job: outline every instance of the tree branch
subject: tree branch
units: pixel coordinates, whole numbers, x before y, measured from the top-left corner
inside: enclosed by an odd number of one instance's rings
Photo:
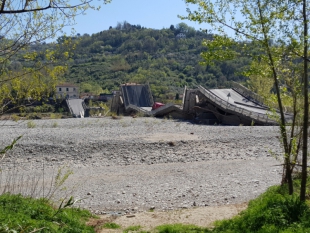
[[[49,5],[45,7],[30,9],[24,9],[26,8],[19,10],[4,10],[4,5],[3,3],[0,12],[0,14],[19,14],[23,13],[32,12],[42,11],[50,9],[71,9],[88,4],[94,0],[89,0],[89,1],[79,4],[71,6],[52,6],[52,0]]]
[[[0,11],[3,11],[4,9],[4,5],[5,7],[6,0],[3,0],[1,7],[1,10]]]

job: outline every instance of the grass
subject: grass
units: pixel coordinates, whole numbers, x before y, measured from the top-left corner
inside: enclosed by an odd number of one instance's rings
[[[193,225],[174,224],[158,226],[154,232],[161,233],[240,233],[238,232],[249,233],[255,232],[260,233],[285,233],[294,232],[298,233],[305,232],[310,232],[310,207],[305,203],[300,201],[297,195],[286,195],[287,191],[284,187],[275,186],[270,188],[263,194],[257,198],[249,202],[248,208],[232,219],[219,221],[215,222],[214,228],[206,228]],[[35,199],[7,193],[0,196],[0,232],[94,232],[93,227],[87,226],[86,222],[92,215],[87,211],[75,208],[56,208],[46,199]],[[131,226],[123,230],[124,233],[135,232],[143,233],[140,226]],[[103,224],[103,228],[112,229],[118,229],[122,227],[115,223],[112,222]]]
[[[199,233],[203,232],[206,233],[210,232],[219,233],[254,233],[252,232],[261,233],[283,233],[296,232],[294,233],[310,232],[310,207],[304,202],[300,202],[298,195],[286,195],[287,191],[284,187],[275,186],[270,188],[264,193],[257,198],[249,202],[248,208],[232,219],[219,221],[215,222],[214,228],[211,229],[198,227],[193,225],[186,225],[178,224],[158,226],[156,229],[158,233]]]
[[[156,229],[158,233],[198,233],[209,232],[209,230],[205,228],[203,228],[193,225],[174,224],[173,224],[169,224],[165,225],[162,225],[157,227]]]
[[[103,228],[110,229],[117,229],[121,228],[121,226],[117,224],[112,222],[107,222],[109,223],[105,223],[103,226]]]
[[[83,232],[88,233],[95,232],[93,228],[86,225],[86,221],[92,216],[88,211],[75,208],[66,208],[60,210],[56,208],[46,199],[35,199],[7,193],[0,196],[0,232],[43,232],[41,233],[50,232]]]
[[[58,127],[58,123],[57,122],[53,122],[51,126],[53,127],[51,128],[57,128]]]
[[[14,114],[12,115],[11,116],[12,120],[16,122],[20,120],[20,117],[18,115]]]
[[[141,228],[141,226],[139,225],[137,226],[131,226],[126,228],[123,232],[124,233],[134,232],[138,232]]]
[[[272,187],[266,192],[254,200],[250,201],[249,207],[238,216],[230,220],[227,220],[216,222],[214,232],[234,232],[238,231],[243,232],[291,232],[294,228],[294,232],[310,232],[310,208],[304,203],[300,201],[297,195],[290,196],[283,193],[287,193],[287,191],[280,187]]]
[[[62,115],[63,114],[57,113],[50,113],[50,119],[61,119]]]
[[[27,123],[27,127],[30,128],[35,128],[36,126],[36,124],[32,121],[28,121]]]

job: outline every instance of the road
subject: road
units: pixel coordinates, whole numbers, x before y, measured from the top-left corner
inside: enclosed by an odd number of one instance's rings
[[[271,112],[266,110],[262,108],[262,106],[248,99],[241,95],[237,92],[232,89],[210,89],[209,91],[213,93],[215,95],[228,103],[247,110],[250,111],[263,114],[271,114]]]
[[[76,116],[80,116],[83,115],[84,117],[84,111],[83,104],[82,106],[83,100],[81,99],[69,99],[68,102],[69,107],[71,108],[72,114]]]

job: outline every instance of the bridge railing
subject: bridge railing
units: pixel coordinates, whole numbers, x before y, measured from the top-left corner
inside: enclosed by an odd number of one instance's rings
[[[242,85],[238,83],[234,82],[232,84],[232,89],[233,89],[242,95],[249,98],[254,100],[260,104],[263,104],[264,103],[264,99],[262,97],[251,91]]]

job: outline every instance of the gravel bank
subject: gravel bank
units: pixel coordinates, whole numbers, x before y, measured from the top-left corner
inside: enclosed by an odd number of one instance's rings
[[[137,118],[125,117],[119,120],[104,118],[45,120],[33,121],[35,128],[27,128],[27,122],[15,122],[7,121],[2,123],[0,139],[1,145],[6,145],[19,135],[24,135],[13,151],[1,162],[2,176],[2,181],[7,173],[18,170],[20,174],[42,174],[43,164],[45,173],[45,181],[54,176],[53,170],[60,166],[65,165],[71,168],[74,172],[70,177],[67,184],[70,190],[74,186],[74,196],[78,198],[84,198],[79,205],[98,213],[113,211],[120,212],[133,212],[153,208],[161,210],[240,203],[250,200],[264,191],[270,186],[279,183],[281,178],[281,168],[274,156],[281,154],[277,127],[238,127],[195,125],[188,122],[151,118]]]

